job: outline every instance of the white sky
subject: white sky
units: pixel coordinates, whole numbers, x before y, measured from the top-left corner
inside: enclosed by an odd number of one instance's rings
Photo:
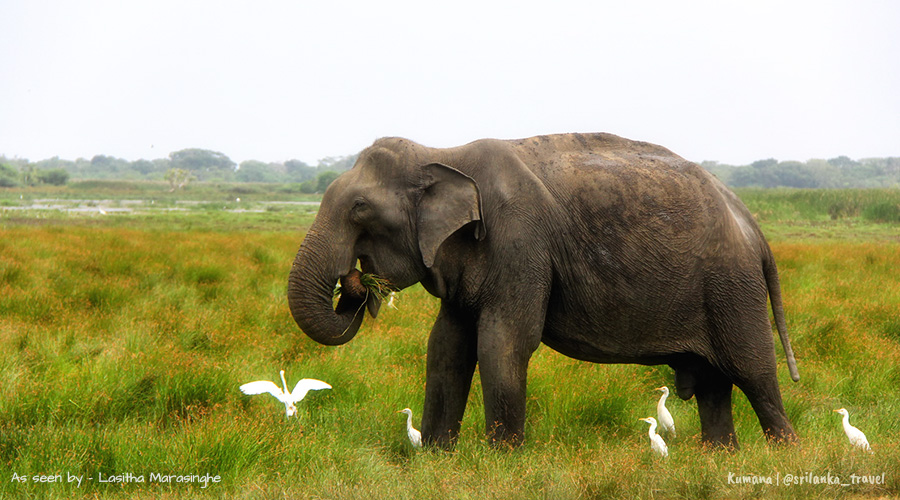
[[[743,164],[765,158],[803,161],[811,158],[900,156],[900,3],[892,0],[802,1],[780,0],[453,1],[219,0],[0,0],[0,154],[35,161],[56,156],[67,159],[105,154],[131,160],[167,157],[170,152],[189,147],[217,150],[235,160],[283,161],[294,158],[313,163],[324,156],[354,154],[381,136],[404,136],[430,146],[455,146],[483,137],[518,138],[547,133],[600,131],[660,144],[691,160]]]

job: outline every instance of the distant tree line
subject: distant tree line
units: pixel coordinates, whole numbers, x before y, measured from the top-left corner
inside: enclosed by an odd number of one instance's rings
[[[759,187],[768,188],[781,187],[804,188],[873,188],[900,187],[900,157],[872,158],[853,160],[845,156],[842,156],[826,160],[812,159],[805,162],[791,161],[780,161],[773,159],[760,160],[744,166],[733,166],[707,161],[701,164],[728,185],[734,187]]]
[[[0,156],[0,188],[5,187],[16,187],[20,185],[35,185],[39,184],[58,185],[65,185],[68,181],[69,177],[69,173],[63,169],[56,168],[52,169],[39,169],[32,165],[27,164],[19,168],[14,167],[7,162],[4,157]]]
[[[194,181],[219,182],[296,183],[302,192],[321,193],[340,172],[347,170],[355,163],[357,155],[323,158],[314,167],[296,159],[280,162],[267,162],[249,160],[236,164],[221,152],[192,148],[173,152],[167,158],[131,161],[104,155],[97,155],[90,159],[64,160],[57,157],[32,163],[24,159],[0,157],[0,187],[43,184],[63,185],[70,179],[156,180],[169,182],[174,190]],[[900,157],[870,158],[855,160],[841,156],[826,160],[814,159],[804,162],[769,159],[756,161],[749,165],[736,166],[710,161],[701,162],[703,166],[731,187],[852,188],[900,187]]]
[[[330,157],[319,160],[316,166],[309,165],[300,160],[292,159],[282,163],[247,160],[238,165],[223,153],[202,149],[192,148],[173,152],[166,158],[130,161],[105,155],[97,155],[89,160],[82,158],[72,161],[55,157],[37,162],[0,156],[0,187],[14,187],[24,185],[48,184],[65,185],[69,180],[98,179],[167,181],[176,189],[193,181],[214,182],[300,183],[300,191],[311,193],[322,192],[339,173],[352,167],[358,155]]]

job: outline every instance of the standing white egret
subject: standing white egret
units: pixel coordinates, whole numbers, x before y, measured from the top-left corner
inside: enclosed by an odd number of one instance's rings
[[[241,385],[240,389],[244,394],[253,395],[268,393],[275,397],[285,405],[286,413],[287,418],[293,416],[297,411],[295,404],[303,399],[310,390],[314,390],[331,389],[333,387],[322,381],[314,379],[301,379],[294,387],[293,391],[289,391],[286,382],[283,369],[280,373],[283,385],[283,389],[278,387],[274,382],[260,380]]]
[[[664,432],[671,438],[676,438],[676,433],[674,419],[665,405],[666,400],[669,394],[669,389],[665,386],[654,389],[663,393],[659,400],[657,406],[657,416],[660,429]]]
[[[844,408],[833,410],[833,411],[843,416],[842,421],[843,429],[851,444],[852,445],[866,451],[871,452],[872,451],[865,435],[862,431],[849,423],[849,412]]]
[[[412,412],[410,408],[405,408],[397,413],[403,413],[408,416],[407,421],[407,431],[409,439],[414,448],[422,448],[422,440],[420,431],[416,430],[413,426],[412,421]]]
[[[650,423],[649,434],[651,445],[651,449],[662,457],[668,457],[668,452],[666,444],[661,436],[656,433],[657,425],[656,419],[652,417],[638,419]]]

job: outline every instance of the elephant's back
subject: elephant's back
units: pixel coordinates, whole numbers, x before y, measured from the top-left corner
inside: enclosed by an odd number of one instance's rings
[[[644,142],[633,141],[609,134],[564,134],[514,141],[521,158],[549,191],[564,223],[555,227],[563,235],[580,235],[580,246],[606,253],[635,256],[635,267],[656,259],[660,265],[681,260],[686,267],[694,266],[689,260],[717,254],[756,253],[765,241],[755,222],[741,201],[721,182],[700,166],[683,158],[660,146]]]
[[[514,142],[520,157],[550,192],[560,208],[575,217],[569,220],[590,225],[603,222],[625,225],[633,230],[646,226],[652,230],[687,235],[695,227],[708,226],[711,217],[716,217],[724,211],[723,185],[700,166],[684,159],[663,147],[644,142],[633,141],[610,134],[566,134],[535,137]]]
[[[619,170],[626,167],[650,166],[659,169],[679,169],[690,168],[695,165],[664,147],[650,143],[630,140],[609,133],[572,133],[539,136],[511,141],[523,160],[531,165],[533,170],[549,167],[556,163],[589,169],[614,169]]]
[[[646,199],[652,198],[654,204],[680,204],[700,201],[695,198],[709,195],[719,199],[724,186],[717,185],[715,178],[700,166],[681,157],[666,148],[654,144],[626,139],[612,134],[600,133],[584,134],[574,133],[541,136],[511,141],[519,157],[528,167],[561,202],[571,198],[576,202],[595,203],[596,196],[638,195]]]
[[[708,253],[703,247],[712,247],[712,252],[725,246],[758,245],[762,238],[755,221],[737,197],[707,170],[661,146],[604,133],[571,133],[540,136],[510,141],[478,140],[479,147],[513,152],[546,191],[540,205],[550,200],[550,209],[557,212],[553,219],[565,222],[553,226],[562,236],[604,233],[603,240],[610,245],[621,239],[624,245],[644,247],[658,256],[656,242],[665,241],[671,251],[695,255]]]
[[[646,142],[630,140],[610,133],[570,133],[566,134],[560,134],[542,135],[529,138],[507,141],[519,148],[531,148],[537,151],[553,151],[557,152],[570,151],[583,151],[587,150],[600,152],[607,151],[631,151],[637,153],[657,154],[677,156],[669,150],[661,146]]]

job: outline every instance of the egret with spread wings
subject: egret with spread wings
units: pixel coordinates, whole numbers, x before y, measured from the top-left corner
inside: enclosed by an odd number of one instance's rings
[[[244,394],[253,395],[268,393],[275,397],[285,405],[286,412],[286,416],[290,417],[296,414],[297,410],[295,403],[304,399],[307,393],[311,390],[331,389],[332,388],[329,384],[319,380],[313,379],[302,379],[297,382],[292,392],[288,390],[286,381],[283,369],[280,373],[283,385],[283,389],[278,387],[274,382],[261,380],[241,385],[240,389]]]

